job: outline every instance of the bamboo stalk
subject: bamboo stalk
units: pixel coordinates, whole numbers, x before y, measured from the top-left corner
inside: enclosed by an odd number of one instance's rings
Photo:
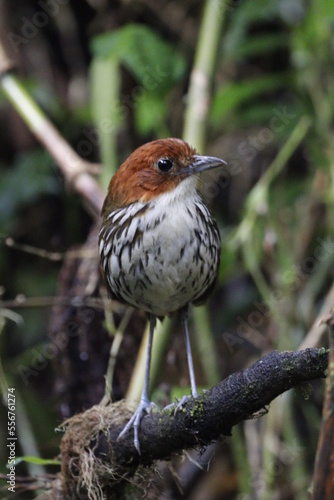
[[[207,0],[205,5],[193,67],[190,78],[190,84],[188,93],[183,134],[183,139],[188,142],[202,153],[205,149],[206,141],[206,133],[211,100],[211,93],[214,76],[224,14],[226,6],[224,1],[216,0]],[[214,339],[211,331],[207,309],[203,308],[194,308],[195,328],[195,334],[196,342],[206,380],[211,385],[219,381],[219,371]]]
[[[211,91],[218,52],[222,23],[226,6],[224,1],[219,0],[207,0],[204,8],[203,19],[200,29],[199,36],[194,63],[190,78],[190,84],[186,104],[183,138],[202,153],[204,151],[206,143],[206,132],[211,100]]]

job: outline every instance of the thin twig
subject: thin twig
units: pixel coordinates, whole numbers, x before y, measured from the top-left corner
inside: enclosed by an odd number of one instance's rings
[[[315,320],[308,333],[299,347],[300,350],[307,348],[319,346],[324,335],[326,331],[326,324],[323,320],[324,317],[327,316],[333,306],[334,302],[334,283],[333,283],[324,300],[321,308]]]
[[[312,492],[312,500],[320,499],[329,500],[334,497],[334,476],[333,457],[334,435],[334,415],[333,411],[334,403],[334,315],[333,310],[324,321],[327,325],[329,329],[329,342],[330,348],[328,377],[326,381],[326,387],[322,419],[322,423],[319,438],[316,456]]]
[[[23,294],[18,294],[14,300],[6,300],[0,301],[0,309],[30,308],[41,307],[52,307],[58,305],[62,306],[75,307],[79,308],[84,306],[96,309],[103,310],[105,309],[106,305],[102,299],[90,297],[83,297],[75,296],[77,297],[61,296],[37,297],[27,297]],[[113,310],[111,301],[109,301],[108,310]]]
[[[46,115],[28,93],[18,78],[10,72],[12,66],[5,53],[3,46],[0,43],[0,86],[4,94],[25,122],[31,131],[40,142],[47,150],[57,163],[65,178],[67,185],[82,196],[88,203],[95,214],[99,214],[103,203],[104,194],[100,186],[88,172],[92,170],[96,169],[97,165],[83,160],[61,135]]]
[[[114,338],[110,348],[109,358],[107,371],[105,377],[105,393],[101,401],[100,405],[107,405],[112,399],[112,385],[116,361],[120,346],[122,342],[125,330],[130,320],[133,313],[133,308],[127,308],[119,326],[114,334]]]
[[[97,249],[86,251],[88,250],[79,249],[69,250],[65,252],[54,252],[48,251],[44,249],[33,246],[16,242],[10,237],[6,237],[5,242],[6,246],[13,248],[17,250],[37,256],[55,262],[70,258],[76,259],[81,258],[86,258],[97,259],[98,252]]]

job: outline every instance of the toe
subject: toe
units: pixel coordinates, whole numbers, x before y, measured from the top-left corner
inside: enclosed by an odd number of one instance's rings
[[[188,401],[192,399],[192,397],[190,396],[183,396],[179,402],[178,403],[175,409],[174,414],[174,415],[181,411],[184,406]]]
[[[135,412],[124,428],[118,436],[117,441],[123,438],[130,428],[133,428],[134,432],[134,445],[139,455],[141,454],[140,450],[139,437],[138,433],[139,429],[140,423],[145,413],[149,413],[153,408],[156,408],[156,405],[147,399],[142,399],[139,404]]]

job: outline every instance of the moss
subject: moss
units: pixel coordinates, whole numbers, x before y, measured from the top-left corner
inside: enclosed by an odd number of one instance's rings
[[[197,398],[192,409],[190,413],[191,417],[202,417],[204,410],[204,398]]]

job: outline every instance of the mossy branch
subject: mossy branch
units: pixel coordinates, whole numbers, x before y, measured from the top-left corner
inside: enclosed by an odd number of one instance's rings
[[[141,450],[141,456],[135,451],[132,432],[128,433],[121,441],[117,442],[118,435],[129,417],[129,410],[123,402],[105,407],[94,407],[83,414],[75,416],[74,424],[69,421],[61,446],[63,459],[62,476],[67,491],[78,488],[78,481],[87,479],[87,460],[92,468],[92,473],[100,488],[109,490],[122,478],[132,476],[139,465],[151,465],[155,460],[168,458],[175,453],[180,453],[186,449],[204,446],[224,435],[230,435],[232,427],[242,420],[252,418],[267,410],[267,405],[275,398],[284,392],[302,383],[324,376],[328,361],[327,351],[323,348],[292,352],[272,352],[242,372],[235,373],[195,399],[190,399],[175,416],[173,408],[146,415],[141,421],[139,435]],[[82,442],[82,446],[78,448],[78,441]],[[80,479],[81,470],[85,478]]]

